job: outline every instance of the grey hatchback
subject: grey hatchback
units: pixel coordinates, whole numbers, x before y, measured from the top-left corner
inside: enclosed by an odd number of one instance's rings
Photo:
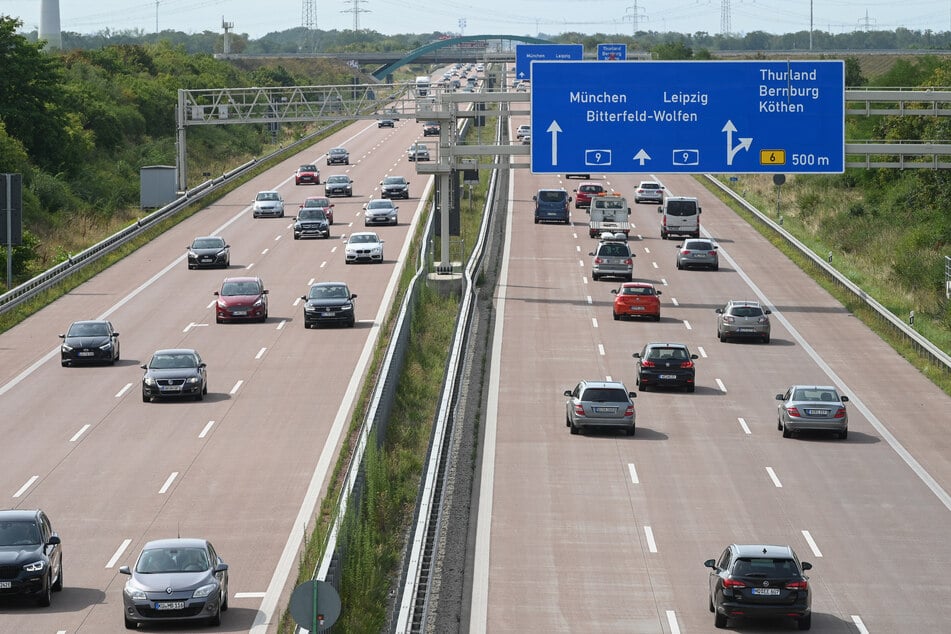
[[[629,392],[622,383],[614,381],[580,381],[573,390],[565,390],[566,404],[566,426],[570,428],[571,434],[577,434],[589,427],[622,428],[628,436],[634,436],[636,429],[636,416],[633,400],[637,395],[633,392]]]
[[[748,301],[730,300],[724,307],[716,309],[717,317],[717,337],[721,342],[725,342],[730,338],[751,338],[758,339],[765,343],[769,343],[771,326],[769,318],[770,310],[761,306],[758,302]]]
[[[718,256],[718,246],[710,240],[702,239],[686,239],[682,244],[677,246],[676,265],[676,269],[684,269],[692,267],[706,267],[717,271],[719,267]]]

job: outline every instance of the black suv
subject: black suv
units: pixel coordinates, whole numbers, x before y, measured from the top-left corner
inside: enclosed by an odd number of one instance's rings
[[[40,606],[45,607],[51,605],[51,592],[59,592],[63,587],[61,539],[52,529],[50,521],[42,510],[16,510],[0,510],[0,596],[24,596],[34,598]]]
[[[690,352],[686,345],[679,343],[653,342],[645,345],[641,352],[632,355],[636,360],[636,381],[639,391],[644,391],[650,386],[682,387],[688,392],[695,392],[695,374],[696,370],[694,362],[699,356]]]
[[[799,630],[809,630],[811,626],[811,596],[808,579],[803,573],[813,568],[809,562],[800,562],[792,547],[775,545],[744,545],[730,544],[717,560],[711,559],[704,562],[704,566],[712,569],[709,576],[709,610],[715,613],[715,628],[726,628],[729,618],[786,617],[796,618]]]

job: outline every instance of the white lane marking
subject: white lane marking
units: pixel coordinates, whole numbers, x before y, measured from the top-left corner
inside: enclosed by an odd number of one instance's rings
[[[218,300],[212,300],[206,307],[206,309],[209,309],[214,307],[217,301]]]
[[[583,284],[588,284],[588,278],[585,276],[582,277]]]
[[[645,526],[644,531],[648,546],[648,551],[652,553],[656,553],[658,552],[656,544],[652,530],[650,526]]]
[[[645,246],[644,251],[647,255],[648,254],[650,253],[650,249],[646,247]]]
[[[767,466],[766,471],[773,483],[776,488],[782,488],[783,486],[772,467]]]
[[[300,303],[302,301],[303,301],[301,297],[296,297],[292,305],[293,307],[297,307]]]
[[[580,245],[576,245],[576,251],[579,252],[581,251]]]
[[[813,552],[814,556],[818,557],[822,557],[822,554],[813,538],[808,530],[801,530],[802,534],[809,546]]]
[[[593,328],[598,328],[598,323],[597,318],[592,318],[592,324]]]
[[[686,329],[688,330],[692,330],[692,328],[688,320],[683,320],[683,323]]]
[[[652,265],[654,269],[658,269],[659,267],[656,261],[654,261],[653,260]]]
[[[254,263],[252,262],[246,266],[246,270],[250,270],[254,265]]]
[[[320,265],[319,269],[320,268],[325,268],[327,264],[327,261],[323,261]]]
[[[232,388],[228,394],[233,395],[239,390],[243,383],[243,380],[238,380]]]
[[[629,462],[628,467],[632,484],[639,484],[639,480],[637,472],[634,464]]]
[[[275,241],[281,240],[283,235],[279,234],[275,237]]]
[[[746,422],[743,418],[738,418],[738,421],[745,434],[751,434],[751,431]]]
[[[716,378],[715,381],[721,391],[722,392],[726,394],[727,390],[725,386],[722,381],[718,378]]]
[[[673,305],[679,307],[679,303],[677,299],[674,297],[672,297],[671,300]]]
[[[239,592],[233,594],[232,598],[236,599],[255,598],[263,598],[267,594],[264,592]]]
[[[131,383],[127,383],[117,394],[116,392],[115,398],[119,398],[121,397],[131,388],[133,384]]]
[[[598,349],[600,357],[605,355],[605,349],[603,345],[604,344],[598,344]]]
[[[851,615],[851,618],[857,629],[860,634],[869,634],[869,632],[861,618],[857,615]]]
[[[286,320],[281,320],[278,324],[276,328],[278,330],[282,330],[284,327],[286,323]]]
[[[125,538],[113,555],[109,560],[105,566],[106,569],[113,568],[133,540]]]
[[[707,358],[707,354],[705,350],[702,346],[698,346],[698,351],[701,357],[703,358]]]
[[[201,438],[205,438],[210,431],[213,426],[214,426],[215,422],[214,420],[209,420],[204,427],[200,433],[198,437]]]
[[[613,381],[613,380],[611,375],[607,375],[605,379],[605,380],[609,382]]]
[[[664,278],[662,278],[661,281],[663,286],[668,286],[668,281]]]
[[[39,479],[39,475],[34,475],[26,481],[14,494],[12,498],[18,498],[22,495]]]
[[[331,249],[331,253],[334,253],[337,249],[339,247],[335,246]]]
[[[265,255],[268,253],[269,249],[270,248],[265,248],[261,253],[261,255]],[[275,240],[279,239],[279,236],[275,238]]]
[[[159,494],[163,494],[167,492],[170,487],[179,474],[179,472],[172,472],[167,479],[159,491]]]
[[[58,630],[56,634],[67,634],[67,630]]]
[[[264,355],[267,349],[266,347],[262,347],[256,355],[255,358],[257,360],[261,359]]]
[[[864,403],[832,369],[774,305],[725,250],[718,250],[764,305],[768,305],[772,310],[772,315],[786,328],[790,335],[809,356],[822,370],[834,385],[841,386],[844,391],[850,394],[850,405],[860,412],[896,453],[913,471],[947,509],[951,511],[951,496],[892,434]]]
[[[574,233],[572,235],[575,240],[576,238],[577,240],[578,236],[577,232],[573,232]]]
[[[307,283],[307,286],[310,286],[314,284],[315,282],[315,278],[311,278]]]
[[[593,303],[592,297],[589,295],[587,296],[586,297],[586,303],[590,305],[594,304]]]
[[[90,428],[90,424],[84,424],[80,429],[74,436],[70,438],[70,442],[75,442]]]
[[[583,260],[579,260],[579,266],[584,267],[584,262]]]
[[[677,620],[675,611],[671,610],[666,610],[666,615],[669,629],[671,634],[680,634],[681,632],[679,625]]]

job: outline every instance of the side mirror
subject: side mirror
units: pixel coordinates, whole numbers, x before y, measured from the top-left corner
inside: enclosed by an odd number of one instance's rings
[[[356,299],[358,297],[357,294],[351,294],[350,297],[351,301],[353,299]]]
[[[589,252],[588,255],[591,256],[595,256],[595,253],[593,252]]]
[[[706,567],[713,569],[716,569],[716,563],[714,559],[711,559],[704,561],[703,565]]]
[[[843,396],[840,397],[840,400],[843,402],[848,402],[849,400],[849,398],[848,397],[843,395]]]
[[[131,575],[131,571],[129,567],[130,566],[124,565],[119,568],[119,572],[120,574]]]
[[[641,358],[641,354],[639,353],[633,353],[632,356],[634,358]]]
[[[657,210],[659,214],[660,213],[663,213],[663,208],[662,206],[658,206]]]
[[[269,294],[269,290],[268,289],[264,289],[262,292],[262,294]]]
[[[765,314],[771,314],[771,310],[767,308],[768,309],[764,309]]]
[[[627,214],[630,215],[631,215],[631,209],[629,206],[627,209]]]
[[[111,335],[114,337],[118,337],[120,333],[119,332],[115,332]]]
[[[655,294],[659,296],[662,295],[662,291],[656,289]]]
[[[812,569],[812,564],[808,562],[801,562],[801,566],[803,571],[807,571]]]
[[[49,540],[47,541],[47,545],[56,545],[61,543],[61,539],[57,534],[56,536],[55,534],[50,536]]]
[[[570,390],[565,390],[563,394],[567,397],[571,397],[572,395],[572,391]]]
[[[65,334],[59,334],[58,337],[62,339],[65,339]]]
[[[697,359],[700,357],[696,354],[691,354],[691,359]]]
[[[723,314],[724,310],[723,308],[718,308],[714,311],[718,314]]]
[[[216,290],[213,294],[216,296],[219,296],[219,292],[217,291]]]
[[[633,392],[628,392],[628,396],[632,399],[637,397],[637,393]]]
[[[613,294],[617,295],[618,293],[618,289],[612,289],[610,292]]]
[[[775,396],[775,400],[782,401],[784,400],[784,395],[782,394],[776,394]]]
[[[147,370],[147,366],[146,364],[142,364],[141,366],[140,364],[140,368],[145,370],[146,368]]]
[[[305,295],[300,297],[301,300],[305,300],[305,301],[307,300],[307,296]]]

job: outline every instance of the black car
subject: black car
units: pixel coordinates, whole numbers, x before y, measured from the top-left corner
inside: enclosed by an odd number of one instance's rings
[[[325,197],[340,196],[344,196],[349,197],[353,195],[353,182],[348,175],[342,174],[329,176],[325,182]]]
[[[60,537],[53,531],[50,520],[42,510],[0,510],[0,597],[19,596],[33,598],[42,607],[51,605],[51,593],[61,591],[63,587],[62,550]]]
[[[682,387],[688,392],[695,392],[695,365],[693,361],[699,357],[695,354],[691,354],[686,345],[678,343],[653,342],[645,345],[642,351],[632,355],[636,360],[636,381],[639,391],[644,391],[649,387]]]
[[[401,176],[387,176],[381,183],[381,198],[400,198],[409,199],[409,184],[405,177]]]
[[[123,589],[124,622],[126,629],[136,629],[139,623],[149,624],[161,622],[186,623],[200,623],[218,627],[221,623],[221,613],[228,609],[229,568],[208,540],[195,538],[169,538],[150,541],[146,543],[133,568],[122,566],[118,572],[130,576]]]
[[[189,270],[205,267],[215,267],[228,268],[230,264],[230,246],[223,238],[216,236],[195,237],[192,244],[187,247],[187,261]]]
[[[327,165],[338,164],[349,165],[349,153],[345,148],[337,147],[329,150],[327,154],[326,161]]]
[[[330,238],[329,220],[323,208],[315,207],[303,207],[298,212],[293,229],[293,235],[295,240],[308,237],[326,238]]]
[[[439,136],[440,132],[440,123],[436,121],[428,121],[423,124],[423,136]]]
[[[185,397],[190,396],[200,401],[207,392],[207,377],[206,366],[197,351],[190,349],[166,349],[156,351],[148,364],[140,366],[145,372],[142,381],[142,402],[150,402],[152,398],[171,397]]]
[[[746,545],[730,544],[717,560],[711,559],[704,562],[704,566],[711,568],[709,579],[709,610],[715,613],[715,628],[726,628],[730,618],[789,617],[796,619],[799,630],[809,630],[811,626],[811,596],[808,579],[803,573],[813,568],[809,562],[801,562],[791,547],[774,545]]]
[[[395,127],[395,123],[393,119],[389,118],[386,118],[378,120],[378,128],[388,127],[393,128]]]
[[[341,282],[323,282],[312,285],[308,294],[300,298],[305,301],[304,308],[304,328],[316,327],[324,323],[335,323],[351,327],[355,325],[354,305],[353,300],[357,298],[356,294],[351,293],[347,285]]]
[[[65,334],[58,334],[63,341],[61,345],[61,363],[63,367],[84,363],[104,363],[115,364],[120,358],[119,334],[113,327],[112,322],[101,320],[74,321]]]

